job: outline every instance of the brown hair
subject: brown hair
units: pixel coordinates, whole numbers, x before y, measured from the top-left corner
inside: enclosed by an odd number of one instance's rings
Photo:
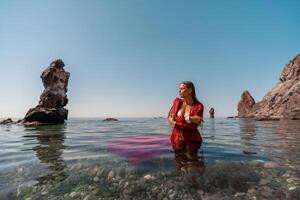
[[[195,102],[199,102],[196,96],[195,87],[193,83],[194,82],[188,81],[183,81],[179,84],[183,84],[187,86],[186,87],[189,89],[192,89],[192,94],[191,94],[193,99]]]

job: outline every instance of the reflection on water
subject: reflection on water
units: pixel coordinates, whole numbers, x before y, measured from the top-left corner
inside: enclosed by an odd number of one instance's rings
[[[214,140],[216,133],[215,122],[215,118],[209,118],[208,121],[205,122],[205,125],[209,127],[209,134],[210,132],[209,136],[211,140]],[[203,131],[203,126],[202,129]],[[202,136],[203,138],[203,133]],[[201,132],[202,134],[202,131]]]
[[[256,131],[256,121],[254,119],[248,118],[242,118],[238,120],[240,130],[241,134],[246,133],[255,133]]]
[[[255,148],[256,132],[256,127],[255,120],[247,118],[242,118],[238,120],[239,125],[241,142],[242,144],[245,148],[243,151],[244,154],[248,155],[252,155],[257,154],[257,149]]]
[[[64,144],[65,136],[65,125],[61,125],[57,126],[41,126],[34,129],[28,129],[34,132],[34,134],[30,136],[26,135],[23,137],[32,137],[36,138],[37,142],[36,146],[32,148],[35,153],[36,157],[40,160],[40,162],[46,165],[49,169],[49,173],[38,177],[38,181],[42,184],[51,181],[59,181],[64,180],[67,176],[64,170],[66,168],[66,164],[65,164],[62,156],[64,148],[65,148]]]
[[[180,174],[184,173],[185,174],[194,174],[198,176],[200,176],[204,173],[205,169],[204,160],[202,157],[198,157],[191,159],[190,159],[183,153],[174,153],[174,159],[176,163],[176,174],[180,175]]]
[[[268,148],[272,148],[273,150],[273,155],[277,162],[278,162],[283,165],[287,165],[294,166],[294,171],[295,169],[300,179],[300,121],[294,121],[282,120],[284,121],[279,121],[273,128],[274,132],[276,136],[276,142],[274,141],[270,142],[271,146],[272,147],[268,146]]]

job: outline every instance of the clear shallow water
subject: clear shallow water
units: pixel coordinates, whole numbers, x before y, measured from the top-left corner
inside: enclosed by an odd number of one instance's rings
[[[178,163],[175,162],[169,139],[171,130],[166,119],[141,118],[137,119],[122,119],[118,122],[103,122],[99,119],[70,119],[66,124],[57,126],[25,127],[18,125],[8,125],[0,126],[0,199],[30,198],[35,199],[82,199],[89,195],[96,199],[126,199],[153,198],[146,189],[140,193],[149,194],[142,197],[136,192],[125,194],[124,184],[134,177],[133,185],[140,180],[154,180],[161,184],[165,184],[169,181],[174,184],[168,186],[168,191],[161,191],[157,194],[170,199],[183,198],[192,199],[196,197],[188,193],[180,194],[169,192],[170,188],[174,192],[177,184],[173,178],[178,176]],[[206,166],[204,176],[202,169],[201,174],[211,187],[201,187],[201,180],[195,189],[202,198],[211,198],[211,192],[228,194],[229,199],[231,194],[235,198],[239,198],[238,192],[244,192],[247,197],[252,198],[248,191],[242,191],[230,185],[229,181],[231,177],[227,177],[227,186],[232,187],[230,191],[214,182],[213,173],[236,168],[241,171],[241,177],[247,174],[243,169],[248,169],[248,164],[257,176],[256,180],[244,180],[257,185],[263,180],[278,179],[279,185],[269,185],[270,181],[263,185],[272,190],[283,190],[281,194],[269,197],[275,199],[288,198],[292,199],[295,192],[299,192],[300,152],[300,121],[257,121],[250,119],[223,119],[206,119],[201,131],[204,142],[199,152],[201,159],[201,166]],[[253,194],[268,199],[268,195],[261,191],[254,187],[247,186],[247,190],[255,188]],[[63,192],[55,187],[60,183],[66,188],[66,184],[73,185]],[[97,184],[102,182],[107,188],[97,192]],[[119,181],[117,189],[112,187],[115,181]],[[233,182],[244,181],[234,178]],[[146,182],[147,187],[154,184]],[[241,166],[236,167],[237,161]],[[178,178],[185,177],[186,173]],[[77,180],[68,181],[73,178]],[[193,181],[188,180],[187,184]],[[78,181],[75,177],[80,177]]]

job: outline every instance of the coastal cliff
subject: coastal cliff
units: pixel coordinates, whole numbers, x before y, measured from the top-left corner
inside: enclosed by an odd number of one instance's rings
[[[252,102],[250,93],[243,98],[243,94],[241,100],[238,105],[238,117],[253,117],[259,120],[274,120],[285,119],[300,120],[300,54],[299,54],[285,66],[280,76],[279,81],[263,98],[262,100],[258,102],[253,104],[254,100]]]

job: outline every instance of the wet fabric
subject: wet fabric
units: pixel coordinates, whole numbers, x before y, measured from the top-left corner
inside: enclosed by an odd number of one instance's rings
[[[180,151],[185,149],[189,149],[194,151],[200,148],[202,142],[202,138],[198,129],[197,130],[198,125],[194,123],[187,123],[185,120],[184,116],[178,116],[177,114],[181,107],[184,101],[183,99],[177,98],[173,101],[173,105],[170,114],[174,116],[174,121],[175,119],[176,123],[173,128],[171,136],[171,141],[174,151]],[[198,116],[203,117],[203,113],[204,107],[202,103],[198,102],[194,102],[194,103],[191,107],[189,116]]]
[[[147,134],[142,134],[144,135],[139,135],[126,137],[111,141],[108,145],[108,150],[113,153],[127,158],[129,163],[132,164],[139,164],[150,159],[160,155],[165,154],[169,152],[168,148],[170,145],[170,143],[168,139],[169,137],[168,135],[164,135],[154,134],[153,135]]]

